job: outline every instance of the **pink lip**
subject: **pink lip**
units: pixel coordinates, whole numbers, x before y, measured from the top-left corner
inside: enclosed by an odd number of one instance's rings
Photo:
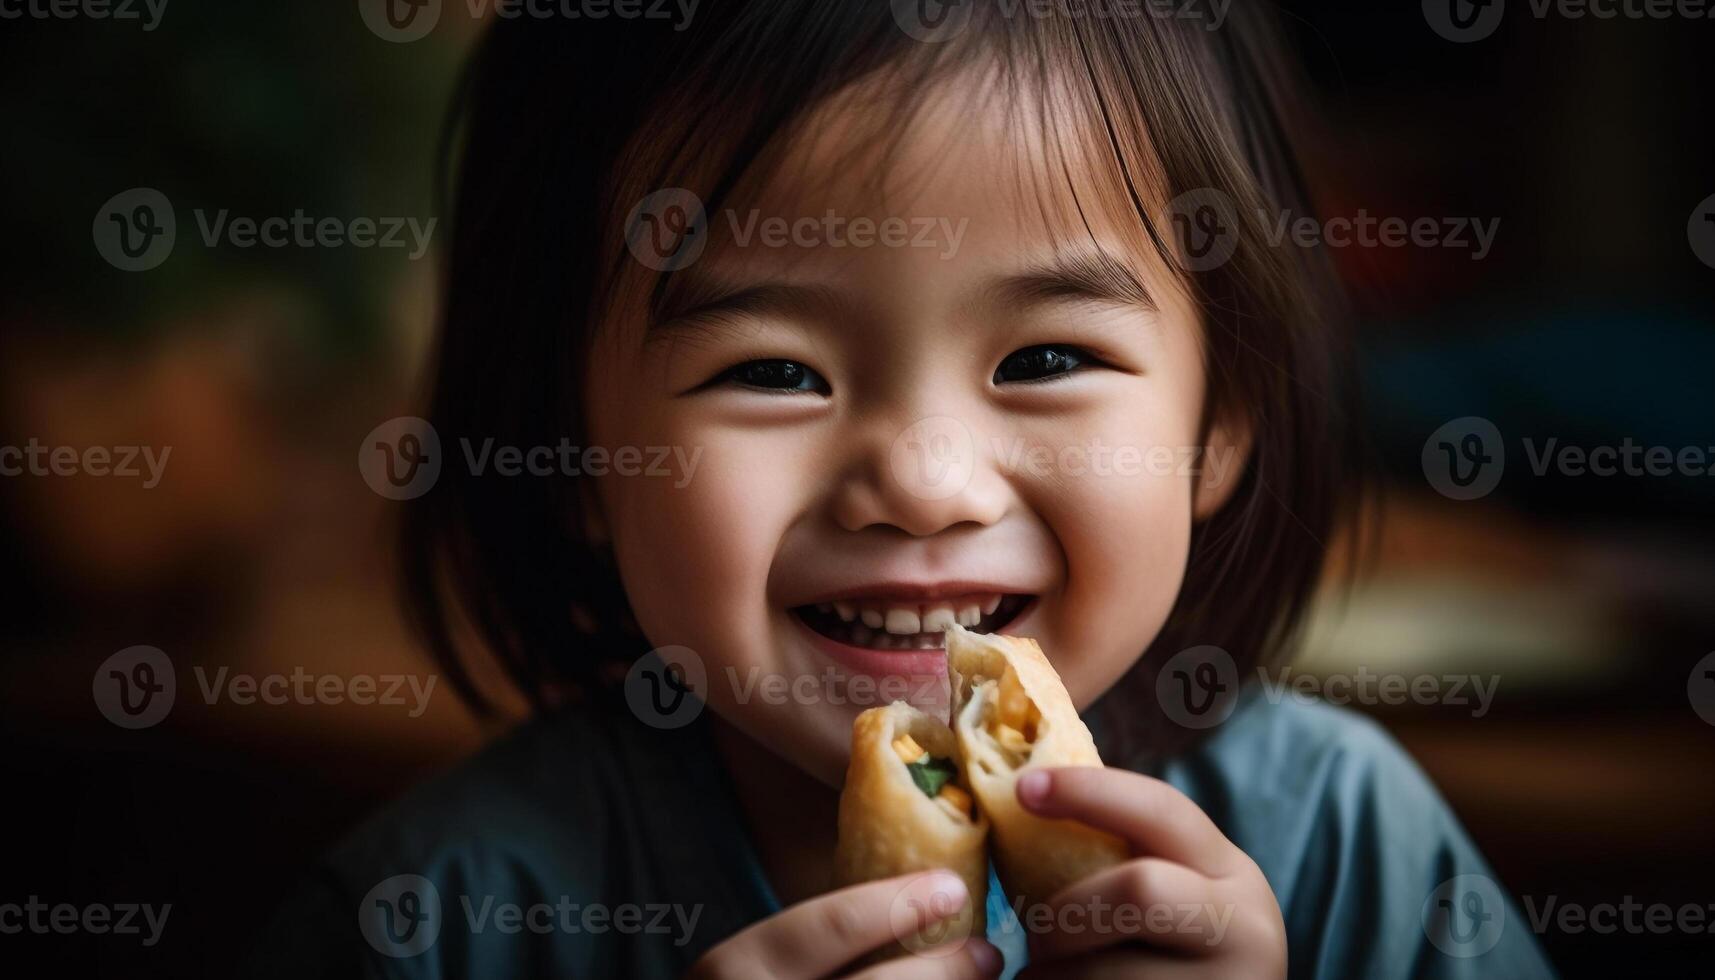
[[[915,679],[945,677],[946,673],[946,654],[944,648],[912,651],[884,651],[845,644],[816,632],[794,614],[792,619],[803,633],[820,652],[852,672],[878,678],[897,677]]]

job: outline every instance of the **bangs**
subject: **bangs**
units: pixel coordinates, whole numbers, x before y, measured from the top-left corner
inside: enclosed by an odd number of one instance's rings
[[[602,224],[603,287],[588,315],[597,323],[636,317],[657,323],[671,304],[673,269],[652,270],[629,260],[625,243],[636,230],[637,203],[667,188],[682,192],[708,215],[753,200],[769,188],[792,186],[811,198],[835,179],[859,174],[876,200],[886,200],[919,178],[903,164],[906,140],[961,142],[981,123],[998,124],[1010,134],[997,163],[1008,178],[991,189],[1016,216],[1035,222],[1049,241],[1106,240],[1148,281],[1183,290],[1206,311],[1213,306],[1236,316],[1272,315],[1282,303],[1302,312],[1320,309],[1327,297],[1307,289],[1296,260],[1269,246],[1263,214],[1283,206],[1305,208],[1290,166],[1257,151],[1259,135],[1283,131],[1274,112],[1248,119],[1233,94],[1231,38],[1127,5],[1128,15],[1106,14],[1098,3],[1085,15],[1030,16],[1024,4],[969,4],[969,21],[948,41],[930,44],[909,35],[883,4],[835,4],[846,17],[804,15],[806,28],[826,30],[825,37],[799,37],[802,55],[784,68],[740,44],[716,45],[650,106],[648,126],[632,134],[609,178]],[[1197,276],[1173,227],[1171,205],[1180,195],[1219,192],[1236,240],[1235,259],[1211,276]],[[710,221],[708,246],[729,245]],[[1224,331],[1226,320],[1211,316],[1204,328]],[[1269,302],[1238,306],[1240,293]],[[1216,397],[1225,397],[1228,386],[1213,378]]]

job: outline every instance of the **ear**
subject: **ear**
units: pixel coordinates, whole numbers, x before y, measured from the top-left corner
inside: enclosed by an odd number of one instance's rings
[[[1254,444],[1252,423],[1246,418],[1219,419],[1210,426],[1196,476],[1193,503],[1193,517],[1196,522],[1201,522],[1213,516],[1228,502],[1242,479]]]

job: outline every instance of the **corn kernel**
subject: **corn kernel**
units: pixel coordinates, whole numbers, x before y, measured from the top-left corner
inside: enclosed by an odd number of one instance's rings
[[[967,816],[971,813],[972,801],[971,796],[965,790],[953,783],[949,782],[943,785],[936,800],[946,802],[955,808],[963,815]]]
[[[1002,749],[1018,755],[1027,755],[1031,749],[1031,745],[1019,730],[1008,725],[998,724],[993,729],[993,736]]]
[[[1008,668],[1000,683],[997,701],[997,714],[1001,723],[1016,729],[1023,729],[1033,706],[1024,690],[1015,671]]]
[[[901,760],[906,763],[914,763],[919,761],[928,753],[908,734],[901,734],[892,742],[892,747]]]

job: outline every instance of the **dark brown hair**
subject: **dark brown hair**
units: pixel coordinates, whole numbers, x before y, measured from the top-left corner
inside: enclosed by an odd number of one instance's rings
[[[513,445],[582,444],[582,381],[593,335],[624,269],[621,221],[643,191],[693,187],[711,211],[768,168],[784,137],[815,109],[858,83],[887,79],[901,117],[912,112],[929,86],[958,69],[984,65],[1016,92],[1056,90],[1063,98],[1038,105],[1042,131],[1082,145],[1107,168],[1124,207],[1165,257],[1181,254],[1150,202],[1200,188],[1219,189],[1232,203],[1238,246],[1227,263],[1187,276],[1203,311],[1208,387],[1205,426],[1222,417],[1248,421],[1255,440],[1242,478],[1224,509],[1195,528],[1185,582],[1168,622],[1147,654],[1106,699],[1154,743],[1164,732],[1153,692],[1156,663],[1187,646],[1213,644],[1230,652],[1242,672],[1279,654],[1313,593],[1333,529],[1351,501],[1355,471],[1346,355],[1330,271],[1314,252],[1268,244],[1262,213],[1311,211],[1288,143],[1294,79],[1278,55],[1278,29],[1257,5],[1234,4],[1222,25],[1150,15],[1151,5],[1124,5],[1131,15],[1098,16],[1103,3],[1059,4],[1048,17],[1029,16],[1030,4],[975,4],[959,37],[940,45],[914,39],[878,0],[703,2],[688,28],[646,20],[496,21],[472,58],[452,119],[452,231],[429,418],[448,447],[462,437]],[[589,544],[577,479],[487,480],[446,467],[435,489],[406,505],[400,546],[408,610],[453,683],[479,706],[487,705],[456,638],[464,622],[536,708],[559,704],[570,691],[589,693],[648,647],[631,618],[610,551]],[[661,273],[653,295],[658,303],[671,273]]]

